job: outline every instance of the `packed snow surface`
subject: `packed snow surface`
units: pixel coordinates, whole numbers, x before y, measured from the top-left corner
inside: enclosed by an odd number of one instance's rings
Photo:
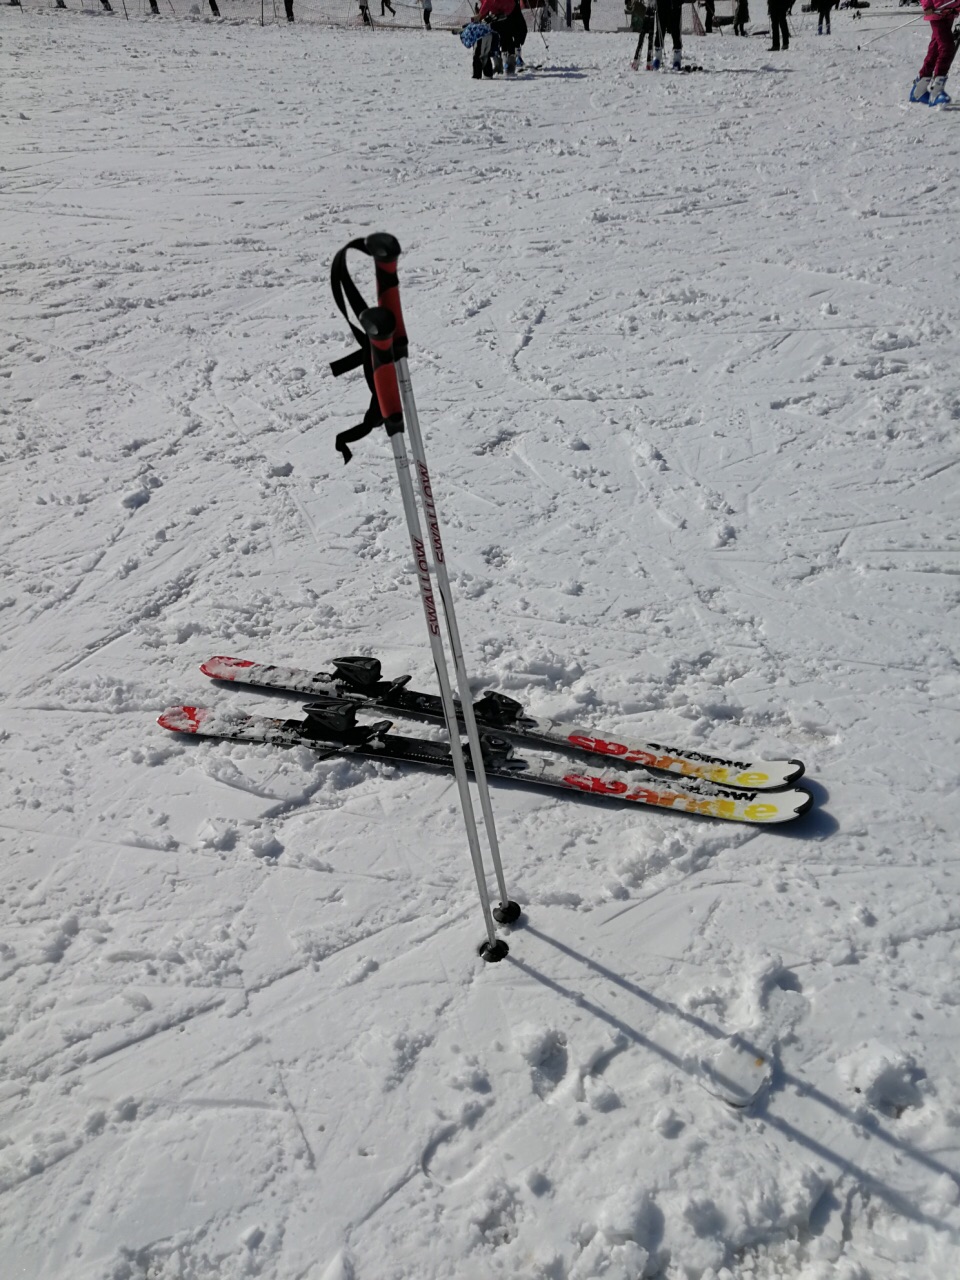
[[[958,464],[960,333],[957,121],[905,101],[929,32],[894,6],[836,15],[829,40],[797,6],[789,55],[769,55],[766,37],[687,40],[702,75],[633,74],[630,33],[530,35],[526,78],[473,82],[467,53],[452,36],[164,20],[29,8],[0,11],[2,199],[0,885],[0,1253],[5,1280],[638,1280],[938,1280],[960,1274]],[[493,794],[507,882],[525,912],[500,965],[478,958],[483,926],[452,778],[367,762],[175,736],[155,725],[168,703],[297,715],[296,700],[206,681],[197,666],[217,653],[323,669],[339,654],[378,654],[387,673],[436,689],[390,450],[380,431],[344,467],[332,439],[361,418],[368,396],[359,373],[335,382],[328,363],[352,348],[327,286],[331,258],[348,240],[380,229],[396,234],[413,374],[471,675],[545,715],[710,751],[804,758],[816,807],[793,825],[763,829],[498,785]],[[357,283],[373,297],[370,260],[353,256]]]

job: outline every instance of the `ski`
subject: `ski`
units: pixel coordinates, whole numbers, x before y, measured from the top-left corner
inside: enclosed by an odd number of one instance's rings
[[[473,706],[479,727],[527,744],[594,757],[613,757],[619,764],[755,791],[769,791],[789,786],[803,775],[804,765],[798,760],[760,760],[734,759],[674,744],[616,739],[583,731],[576,725],[528,716],[520,703],[502,694],[488,691]],[[335,658],[331,673],[313,672],[299,668],[265,664],[246,659],[219,656],[202,663],[200,671],[214,679],[296,694],[333,696],[398,715],[443,723],[441,698],[407,689],[409,675],[390,681],[381,679],[381,665],[376,658]]]
[[[775,823],[791,820],[810,809],[813,796],[799,789],[768,793],[737,791],[699,780],[669,782],[647,777],[637,778],[615,768],[595,771],[536,750],[515,746],[500,736],[481,735],[487,776],[534,786],[614,800],[661,807],[676,811],[746,823]],[[305,707],[306,719],[274,718],[193,706],[175,706],[164,711],[157,721],[166,730],[195,736],[288,747],[304,746],[323,755],[344,754],[453,772],[449,746],[443,742],[392,734],[390,720],[368,725],[356,724],[357,704],[343,699],[327,698]]]

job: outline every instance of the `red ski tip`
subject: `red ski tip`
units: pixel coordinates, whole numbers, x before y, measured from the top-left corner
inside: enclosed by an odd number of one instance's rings
[[[215,656],[200,665],[200,672],[211,678],[228,681],[233,680],[237,671],[245,670],[257,665],[254,661],[225,656]]]
[[[158,717],[158,724],[162,727],[171,731],[185,733],[197,733],[202,722],[208,714],[204,709],[190,706],[170,707]]]

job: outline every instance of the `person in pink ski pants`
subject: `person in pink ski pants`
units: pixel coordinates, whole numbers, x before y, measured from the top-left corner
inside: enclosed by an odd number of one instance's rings
[[[932,106],[943,105],[951,101],[945,90],[945,82],[956,52],[957,44],[953,35],[953,24],[960,10],[960,0],[921,0],[924,18],[931,26],[929,46],[921,68],[910,94],[910,101]]]
[[[499,35],[503,51],[507,59],[507,73],[512,74],[515,70],[518,51],[525,41],[528,29],[522,10],[516,0],[481,0],[478,11],[479,20],[488,24]]]

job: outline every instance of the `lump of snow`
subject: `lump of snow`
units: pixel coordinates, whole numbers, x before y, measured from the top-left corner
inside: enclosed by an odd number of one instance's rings
[[[872,1041],[865,1044],[838,1062],[838,1070],[844,1082],[870,1106],[889,1116],[899,1118],[906,1109],[923,1105],[923,1097],[919,1084],[926,1076],[909,1054]]]
[[[618,1243],[633,1241],[648,1253],[654,1252],[663,1236],[664,1222],[663,1215],[647,1190],[633,1187],[624,1187],[608,1199],[601,1210],[598,1221],[599,1227],[607,1241]]]
[[[150,492],[147,487],[142,485],[123,496],[120,501],[120,505],[130,510],[134,510],[150,501]]]

